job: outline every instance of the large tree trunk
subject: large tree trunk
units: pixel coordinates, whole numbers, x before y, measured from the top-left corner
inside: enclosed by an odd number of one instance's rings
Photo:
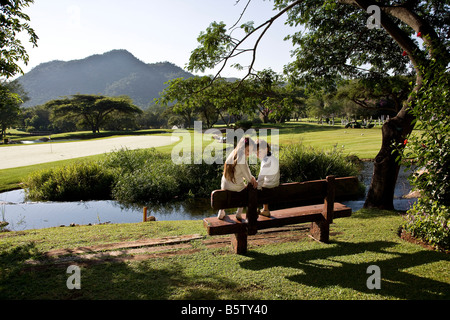
[[[364,208],[368,208],[375,207],[381,209],[394,210],[393,200],[395,187],[400,167],[399,161],[397,159],[399,153],[396,148],[404,148],[407,136],[411,133],[414,127],[412,123],[414,118],[407,110],[405,106],[396,116],[386,121],[382,128],[382,145],[380,150],[374,161],[374,167],[371,184],[365,201]]]

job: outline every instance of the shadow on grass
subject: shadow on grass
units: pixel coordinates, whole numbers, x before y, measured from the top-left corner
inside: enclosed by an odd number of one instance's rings
[[[42,254],[38,252],[33,242],[4,252],[0,256],[0,299],[42,299],[61,300],[84,299],[166,299],[170,297],[171,292],[170,288],[178,282],[182,280],[179,266],[172,264],[170,268],[153,269],[141,263],[136,269],[124,262],[118,262],[110,263],[104,260],[102,263],[86,264],[82,261],[72,261],[68,263],[33,265],[27,264],[26,260],[33,259],[38,260],[43,258]],[[67,273],[67,267],[73,263],[81,268],[81,290],[68,290],[67,281],[71,274]]]
[[[441,253],[430,251],[421,251],[413,253],[403,253],[387,249],[395,247],[398,243],[386,241],[375,241],[359,243],[335,242],[330,247],[297,252],[271,255],[257,252],[251,252],[247,254],[252,260],[241,262],[241,267],[252,270],[260,270],[265,268],[282,267],[300,269],[301,273],[287,278],[292,281],[317,288],[324,288],[338,286],[369,294],[376,294],[382,298],[417,299],[450,299],[450,284],[443,282],[421,277],[404,271],[404,269],[440,261],[450,261],[449,257]],[[368,289],[366,281],[372,275],[367,273],[367,268],[371,265],[379,266],[381,273],[381,289]],[[360,260],[367,260],[373,257],[373,262],[356,262]],[[355,255],[367,255],[369,258]],[[325,260],[322,264],[321,260]]]
[[[42,253],[38,251],[33,242],[10,250],[6,250],[0,254],[0,300],[33,300],[37,299],[64,300],[108,300],[112,299],[127,300],[164,300],[171,299],[178,294],[180,299],[219,299],[228,292],[234,297],[246,298],[246,292],[236,293],[239,288],[239,284],[219,276],[211,275],[207,277],[200,275],[185,275],[185,266],[181,263],[175,262],[171,259],[151,259],[133,263],[126,260],[121,262],[112,255],[109,260],[106,253],[100,260],[74,260],[60,261],[56,264],[52,264]],[[72,273],[67,273],[67,268],[72,264],[80,267],[81,290],[70,290],[67,286],[67,282]],[[30,265],[26,261],[31,259],[44,261],[43,264]]]

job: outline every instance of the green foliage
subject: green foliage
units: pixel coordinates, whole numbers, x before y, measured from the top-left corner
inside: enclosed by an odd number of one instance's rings
[[[177,182],[177,177],[174,173],[174,165],[170,161],[147,162],[140,168],[128,173],[119,176],[113,190],[113,197],[121,202],[136,203],[141,203],[149,201],[166,201],[172,199],[178,195],[179,191],[179,185]]]
[[[236,128],[240,128],[244,130],[245,131],[251,128],[253,124],[253,122],[249,120],[243,120],[235,122],[235,126]]]
[[[417,123],[416,127],[420,130],[418,134],[410,137],[404,141],[405,147],[403,158],[413,159],[416,165],[421,169],[412,175],[410,182],[421,194],[421,198],[415,206],[408,213],[403,227],[415,236],[422,238],[434,245],[450,249],[450,233],[448,227],[450,223],[450,144],[449,140],[450,134],[450,83],[450,73],[438,61],[434,61],[424,72],[425,76],[423,86],[419,91],[416,98],[417,103],[413,105],[412,112],[417,117]]]
[[[110,199],[111,195],[110,191],[114,180],[113,174],[110,170],[106,169],[96,162],[79,162],[63,167],[40,171],[31,174],[24,182],[27,198],[31,200],[62,201],[94,200],[101,199]]]
[[[450,207],[443,205],[436,201],[425,198],[419,198],[416,204],[414,204],[413,208],[409,210],[402,225],[403,229],[412,234],[414,237],[422,239],[438,248],[449,250],[450,248]]]
[[[280,174],[282,182],[299,182],[312,180],[323,179],[330,175],[334,175],[338,177],[351,176],[358,175],[358,166],[343,155],[335,148],[329,151],[319,150],[305,147],[301,144],[283,146],[280,151]]]
[[[146,149],[133,151],[122,149],[108,155],[103,165],[114,170],[116,182],[112,190],[113,198],[122,202],[135,203],[145,203],[149,201],[158,201],[162,202],[177,198],[183,198],[189,196],[204,197],[209,195],[211,191],[220,187],[221,169],[221,165],[213,164],[209,165],[204,161],[200,164],[195,163],[178,165],[173,163],[170,156],[159,152],[154,149]]]
[[[29,59],[28,55],[21,41],[17,37],[18,33],[25,32],[29,35],[29,41],[36,47],[38,37],[28,23],[30,19],[28,15],[22,12],[25,7],[27,7],[35,1],[31,0],[15,0],[13,1],[2,1],[0,5],[0,47],[1,51],[0,60],[0,76],[10,77],[22,72],[22,71],[18,63],[22,61],[26,64]]]
[[[202,31],[197,39],[201,45],[191,53],[191,55],[187,69],[190,71],[198,70],[203,72],[208,68],[213,68],[221,61],[224,54],[233,47],[232,37],[226,34],[227,31],[226,26],[223,22],[218,23],[213,21],[204,33]]]
[[[201,119],[208,129],[220,119],[229,126],[233,117],[236,122],[242,120],[245,114],[251,116],[258,112],[265,123],[270,120],[274,122],[283,122],[288,119],[295,107],[298,112],[303,105],[304,90],[285,84],[283,77],[268,69],[257,73],[245,80],[227,81],[222,78],[216,79],[207,76],[201,77],[193,77],[186,79],[180,78],[169,81],[168,86],[161,94],[160,98],[155,101],[164,107],[172,104],[171,111],[184,119],[184,123],[187,127],[191,126],[194,118]]]
[[[19,94],[11,92],[7,85],[4,83],[0,83],[0,140],[4,137],[7,128],[13,124],[16,123],[20,112],[20,108],[19,107],[22,102],[20,98]]]

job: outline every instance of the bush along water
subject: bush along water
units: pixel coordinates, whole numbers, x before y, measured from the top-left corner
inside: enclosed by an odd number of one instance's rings
[[[114,182],[114,175],[112,170],[106,169],[96,162],[79,162],[64,167],[60,167],[33,173],[24,181],[26,195],[29,200],[40,201],[71,201],[101,199],[110,199],[111,194],[110,191],[111,186]]]
[[[146,151],[142,150],[133,155],[127,155],[133,157],[145,157],[146,160],[140,159],[135,162],[141,164],[131,169],[121,170],[117,171],[116,182],[112,189],[113,198],[125,203],[145,203],[149,201],[164,202],[173,199],[189,197],[203,197],[208,196],[212,190],[220,188],[221,169],[221,165],[213,164],[206,164],[203,160],[201,164],[175,164],[171,161],[171,157],[163,155],[153,150]],[[120,151],[110,157],[114,158],[117,157],[126,158],[120,153],[130,153],[130,151]],[[117,162],[113,162],[113,166],[117,166]]]
[[[27,197],[32,200],[68,201],[83,200],[114,199],[124,203],[144,204],[150,202],[165,202],[175,199],[181,199],[189,197],[209,197],[212,190],[219,189],[224,164],[216,163],[204,159],[186,164],[176,164],[172,162],[170,155],[164,154],[152,149],[131,150],[121,149],[106,155],[104,160],[92,162],[80,162],[64,167],[37,172],[31,175],[24,181]],[[335,150],[328,152],[316,150],[297,145],[283,147],[280,153],[280,168],[281,182],[301,181],[323,179],[328,175],[345,176],[358,175],[358,166]],[[253,175],[257,177],[259,170],[259,163],[250,165]],[[225,162],[225,152],[223,156]]]
[[[280,180],[283,182],[298,182],[323,179],[330,175],[334,175],[338,177],[351,176],[356,176],[359,172],[359,166],[351,159],[342,155],[342,153],[335,148],[328,151],[315,149],[311,147],[306,147],[301,144],[283,146],[280,151]]]

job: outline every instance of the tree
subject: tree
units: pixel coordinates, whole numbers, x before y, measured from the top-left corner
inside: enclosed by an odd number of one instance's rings
[[[167,126],[168,122],[167,117],[164,116],[165,107],[155,105],[151,105],[146,109],[144,110],[142,115],[137,118],[136,121],[138,125],[141,129],[156,128],[162,128]]]
[[[47,101],[46,107],[51,108],[54,119],[62,119],[66,118],[73,119],[80,119],[90,127],[93,133],[96,133],[100,131],[100,127],[108,120],[108,116],[114,112],[126,115],[137,114],[143,113],[141,109],[133,104],[130,98],[125,96],[117,97],[107,97],[99,95],[92,95],[76,94],[69,98]]]
[[[163,91],[158,99],[155,99],[155,103],[162,106],[170,106],[170,111],[175,114],[182,116],[184,118],[186,127],[193,125],[193,120],[199,106],[198,95],[193,94],[197,92],[201,92],[203,96],[208,88],[204,90],[200,90],[206,87],[209,81],[209,77],[192,77],[187,79],[181,78],[172,79],[164,84],[168,85]]]
[[[231,122],[236,122],[242,120],[245,115],[249,115],[255,113],[256,106],[251,96],[252,86],[249,80],[241,82],[240,80],[228,81],[222,78],[220,78],[215,80],[211,86],[213,86],[215,93],[214,102],[220,118],[227,126],[231,126]]]
[[[30,42],[36,47],[38,37],[28,23],[30,19],[28,15],[27,15],[20,11],[35,1],[32,0],[0,0],[0,75],[8,78],[22,72],[18,62],[23,61],[24,63],[28,63],[29,58],[27,53],[20,40],[16,38],[17,34],[24,31],[28,33]]]
[[[19,118],[20,110],[20,104],[23,102],[20,98],[19,94],[11,92],[5,83],[1,83],[0,86],[0,138],[3,139],[6,133],[6,129],[17,122]]]
[[[338,98],[347,99],[351,101],[362,108],[385,112],[385,113],[392,113],[395,115],[403,108],[403,102],[407,100],[412,88],[411,82],[413,81],[413,77],[409,76],[392,76],[373,79],[355,79],[346,81],[339,85],[337,94]]]
[[[223,64],[216,78],[230,59],[247,52],[254,53],[246,77],[254,72],[253,67],[259,42],[275,20],[287,13],[287,24],[296,27],[298,31],[287,37],[297,46],[293,53],[295,60],[285,67],[285,72],[289,74],[291,81],[311,87],[320,88],[336,88],[337,81],[343,78],[352,79],[361,78],[372,79],[381,76],[415,73],[415,83],[409,96],[398,113],[382,126],[382,146],[375,159],[372,180],[364,206],[393,209],[393,195],[400,165],[395,161],[400,152],[396,147],[413,131],[415,116],[409,111],[417,101],[414,94],[423,86],[423,72],[432,61],[439,60],[444,67],[450,62],[449,43],[450,20],[448,14],[450,7],[449,1],[429,0],[379,0],[274,0],[274,6],[278,11],[275,15],[259,26],[255,27],[250,23],[244,23],[240,27],[246,34],[240,40],[230,36],[235,28],[227,30],[225,24],[214,22],[198,38],[200,46],[192,51],[188,66],[188,71],[201,70]],[[259,32],[252,48],[244,48],[245,43],[250,37]],[[298,25],[305,26],[304,30],[298,30]],[[422,46],[418,39],[424,41]]]
[[[54,128],[50,119],[50,111],[43,105],[33,106],[35,107],[26,108],[22,108],[21,113],[22,125],[28,132],[33,131],[52,131]]]

